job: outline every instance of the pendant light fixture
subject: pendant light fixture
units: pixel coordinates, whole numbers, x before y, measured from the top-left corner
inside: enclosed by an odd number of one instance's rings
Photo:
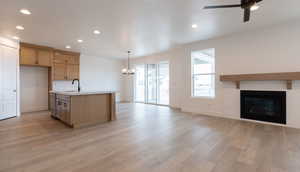
[[[133,67],[131,70],[130,65],[130,55],[131,51],[126,52],[128,53],[128,62],[127,60],[128,64],[127,62],[127,68],[122,69],[122,74],[127,75],[134,75],[135,74],[135,70]]]

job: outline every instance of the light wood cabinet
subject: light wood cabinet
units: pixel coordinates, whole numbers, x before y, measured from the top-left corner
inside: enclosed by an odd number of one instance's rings
[[[51,67],[52,65],[52,52],[50,51],[41,50],[37,50],[38,65],[39,64],[41,66],[46,66]]]
[[[71,100],[70,96],[58,95],[56,95],[55,104],[55,109],[53,114],[52,112],[52,116],[59,119],[65,123],[69,125],[71,125],[71,113],[70,115],[71,110],[70,108]]]
[[[111,92],[112,93],[94,93],[93,94],[87,93],[83,93],[79,95],[78,94],[72,95],[67,95],[63,93],[54,93],[56,98],[55,101],[55,109],[52,114],[53,117],[58,119],[70,126],[76,128],[98,124],[116,120],[116,110],[115,93]]]
[[[54,93],[49,93],[49,110],[51,111],[51,115],[54,116],[55,112],[55,108],[56,96]]]
[[[67,64],[67,78],[68,80],[79,79],[79,65],[75,64]]]
[[[54,63],[53,68],[53,80],[67,80],[66,73],[66,64],[64,63]]]
[[[20,64],[27,65],[36,65],[37,63],[36,50],[32,48],[22,47],[20,49]]]
[[[75,56],[69,56],[68,59],[68,64],[79,64],[79,57]]]
[[[25,43],[21,43],[20,46],[20,64],[23,65],[39,66],[46,67],[50,67],[52,66],[52,62],[53,52],[52,48],[34,45]]]
[[[20,45],[20,49],[19,53],[20,59],[19,58],[20,65],[23,65],[37,67],[48,67],[48,91],[52,90],[52,85],[54,80],[68,80],[79,79],[79,73],[80,53],[59,50],[49,47],[37,45],[21,42]],[[48,97],[48,105],[50,110],[53,111],[53,107],[57,105],[52,103],[55,102],[55,96],[50,94]],[[64,115],[66,113],[62,113],[63,115],[62,119],[66,122],[70,121],[70,118]]]
[[[53,80],[68,80],[79,79],[79,54],[77,53],[68,52],[64,51],[60,51],[56,50],[54,54],[53,76]]]

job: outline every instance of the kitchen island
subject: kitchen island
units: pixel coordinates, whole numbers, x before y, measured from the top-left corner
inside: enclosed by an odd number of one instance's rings
[[[50,105],[51,113],[52,117],[61,121],[71,127],[76,128],[99,124],[111,121],[116,120],[116,109],[115,96],[115,92],[103,92],[98,91],[90,92],[85,92],[63,91],[50,91]]]

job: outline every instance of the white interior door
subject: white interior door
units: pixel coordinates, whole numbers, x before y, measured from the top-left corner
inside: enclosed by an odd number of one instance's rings
[[[17,116],[17,92],[16,94],[17,86],[17,65],[18,51],[17,49],[1,45],[0,46],[0,120]]]

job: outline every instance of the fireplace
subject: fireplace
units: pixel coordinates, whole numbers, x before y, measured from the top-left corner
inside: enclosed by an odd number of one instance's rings
[[[277,123],[282,124],[286,124],[286,92],[282,91],[249,91],[244,90],[240,92],[241,100],[241,118],[244,119],[248,119],[261,121]]]

